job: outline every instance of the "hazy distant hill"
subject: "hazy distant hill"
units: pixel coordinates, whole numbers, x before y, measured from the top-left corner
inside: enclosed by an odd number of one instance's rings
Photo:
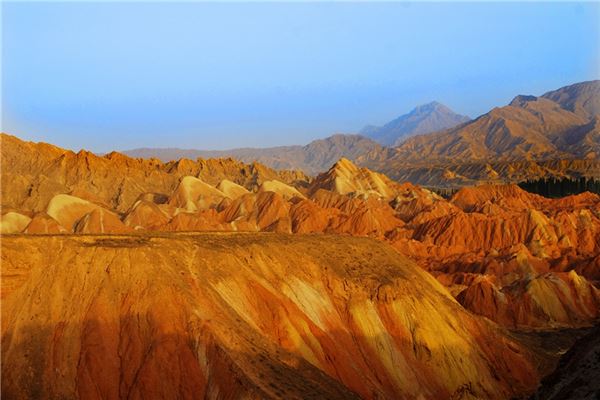
[[[425,134],[445,129],[454,127],[470,120],[469,117],[455,113],[443,104],[435,101],[427,104],[418,106],[409,113],[401,116],[380,127],[369,125],[362,129],[360,133],[371,138],[381,144],[388,146],[398,145],[404,140],[409,137],[420,134]]]
[[[598,177],[600,173],[600,108],[598,104],[600,81],[578,83],[549,92],[540,97],[520,95],[515,97],[507,106],[495,108],[472,121],[443,131],[408,138],[397,147],[371,151],[358,159],[358,164],[386,174],[394,179],[427,185],[453,187],[484,182],[517,182],[530,179],[570,177]]]
[[[333,164],[343,157],[354,160],[361,155],[373,151],[379,151],[382,147],[371,139],[358,135],[349,135],[337,134],[327,138],[313,141],[304,146],[297,145],[266,148],[243,148],[220,151],[209,151],[171,148],[163,149],[140,148],[122,152],[133,157],[149,158],[154,157],[166,162],[183,158],[195,159],[199,157],[204,158],[215,158],[232,157],[244,162],[250,162],[257,161],[275,169],[300,169],[306,173],[313,175],[326,170]]]
[[[301,146],[287,146],[267,148],[245,148],[222,151],[211,151],[176,149],[137,149],[124,152],[130,156],[146,158],[155,157],[164,161],[175,160],[183,157],[192,159],[232,157],[245,162],[257,161],[275,169],[300,169],[312,175],[322,172],[342,157],[399,180],[439,187],[458,186],[485,181],[517,182],[529,179],[593,176],[598,175],[600,154],[600,114],[598,100],[600,93],[600,80],[575,84],[538,96],[517,95],[507,106],[495,108],[473,120],[456,124],[458,120],[464,121],[466,117],[456,115],[438,102],[415,108],[412,112],[393,121],[381,128],[367,127],[363,132],[374,138],[385,130],[390,133],[413,129],[410,137],[393,136],[402,142],[396,147],[385,147],[368,138],[358,135],[336,135]],[[413,132],[432,129],[453,119],[455,127],[431,133],[418,135]],[[391,136],[384,140],[382,135],[377,140],[392,141]]]
[[[411,137],[395,148],[378,154],[373,152],[365,157],[376,162],[384,169],[394,168],[398,163],[427,163],[446,162],[459,163],[478,161],[546,160],[563,158],[574,159],[598,158],[600,154],[600,125],[597,120],[597,108],[594,104],[597,100],[590,94],[598,91],[599,81],[594,81],[565,87],[540,97],[519,95],[515,97],[508,106],[496,108],[472,121],[444,131]],[[549,100],[556,97],[561,103]],[[366,162],[372,168],[379,168]]]

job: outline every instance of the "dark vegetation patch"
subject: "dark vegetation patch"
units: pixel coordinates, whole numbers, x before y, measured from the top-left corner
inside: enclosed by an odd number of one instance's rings
[[[523,182],[518,184],[521,188],[529,192],[541,195],[548,198],[558,198],[582,193],[587,191],[593,193],[600,194],[600,179],[582,177],[578,179],[570,179],[566,178],[562,179],[542,179]]]

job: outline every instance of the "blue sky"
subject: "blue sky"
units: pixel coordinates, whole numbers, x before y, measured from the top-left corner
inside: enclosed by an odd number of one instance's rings
[[[355,132],[367,124],[381,124],[421,104],[436,99],[458,112],[474,117],[506,103],[517,94],[539,94],[571,83],[600,78],[600,4],[594,3],[269,3],[2,3],[2,130],[30,140],[45,141],[76,150],[84,148],[98,152],[139,147],[170,147],[215,149],[300,144],[338,132]]]

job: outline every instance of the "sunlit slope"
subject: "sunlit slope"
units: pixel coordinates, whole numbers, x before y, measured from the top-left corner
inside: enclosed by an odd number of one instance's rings
[[[534,389],[537,380],[528,351],[508,339],[497,326],[464,310],[436,280],[385,244],[372,239],[350,237],[236,233],[157,236],[11,236],[2,240],[2,395],[8,398],[303,398],[508,398]]]
[[[157,201],[178,189],[183,178],[189,176],[197,178],[214,187],[225,179],[247,189],[257,189],[264,181],[277,180],[285,183],[308,182],[308,178],[300,171],[276,171],[256,162],[246,164],[230,158],[220,159],[198,159],[194,161],[187,159],[163,163],[156,159],[136,159],[114,152],[101,156],[82,150],[77,153],[48,144],[28,142],[7,134],[0,133],[0,152],[2,188],[2,207],[7,208],[27,209],[37,211],[45,210],[50,200],[58,194],[67,193],[105,206],[120,212],[124,212],[134,205],[141,195],[153,194]],[[184,188],[198,189],[198,182],[189,182],[189,177]],[[241,192],[229,190],[229,194]],[[201,189],[194,191],[206,194]]]

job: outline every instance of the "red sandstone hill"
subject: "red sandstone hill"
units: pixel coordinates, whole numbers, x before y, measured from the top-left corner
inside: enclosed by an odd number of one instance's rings
[[[336,236],[297,235],[247,234],[189,234],[121,236],[33,236],[5,237],[2,241],[2,396],[8,398],[184,398],[329,399],[468,398],[504,399],[531,393],[539,380],[531,352],[490,321],[474,315],[462,308],[435,279],[383,243],[371,239]]]
[[[600,280],[600,198],[590,193],[553,200],[530,194],[515,186],[484,186],[462,189],[448,201],[418,186],[394,182],[385,176],[357,166],[344,158],[305,187],[306,180],[292,180],[298,176],[288,172],[276,173],[259,165],[249,166],[230,160],[184,161],[168,164],[138,160],[115,154],[108,157],[78,156],[48,145],[25,144],[10,136],[9,146],[3,146],[3,155],[16,160],[11,151],[25,147],[31,152],[22,154],[48,153],[30,159],[34,170],[43,171],[48,176],[25,173],[27,162],[24,157],[14,164],[3,163],[3,197],[4,209],[1,225],[3,233],[124,233],[136,231],[265,231],[287,233],[333,233],[375,237],[387,242],[437,277],[470,310],[508,326],[574,326],[588,323],[600,315],[598,292],[593,283]],[[34,189],[29,192],[14,191],[13,181]],[[109,185],[117,169],[121,184],[116,190]],[[68,159],[72,169],[60,166],[63,159]],[[238,185],[224,175],[245,185]]]
[[[130,208],[139,196],[153,193],[157,201],[171,194],[183,176],[196,176],[214,186],[225,178],[250,190],[259,187],[264,181],[276,179],[288,183],[295,182],[301,186],[307,183],[308,179],[303,173],[296,171],[276,171],[259,163],[245,164],[229,158],[191,161],[187,159],[164,163],[156,159],[136,159],[114,152],[100,157],[83,150],[77,153],[47,144],[26,142],[6,134],[1,134],[2,190],[2,208],[12,207],[35,211],[43,211],[53,196],[63,193],[71,193],[122,212]]]

